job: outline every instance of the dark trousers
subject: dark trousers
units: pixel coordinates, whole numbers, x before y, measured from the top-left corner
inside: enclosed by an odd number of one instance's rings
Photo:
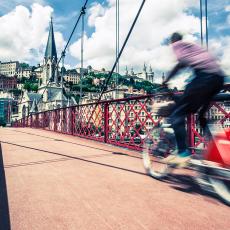
[[[196,72],[196,77],[192,81],[192,82],[188,84],[183,95],[179,99],[176,104],[175,108],[173,112],[170,116],[170,120],[174,131],[177,143],[179,153],[185,151],[187,147],[186,139],[187,135],[185,127],[185,120],[187,115],[191,113],[196,113],[199,109],[202,114],[200,115],[201,119],[204,115],[208,106],[214,95],[216,95],[223,88],[224,78],[222,75],[216,74],[211,74],[203,72]]]

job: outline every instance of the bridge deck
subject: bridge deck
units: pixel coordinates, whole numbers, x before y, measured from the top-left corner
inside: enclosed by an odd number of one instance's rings
[[[4,171],[1,165],[0,188],[0,229],[7,229],[11,226],[12,230],[63,229],[83,230],[124,229],[130,230],[139,229],[219,229],[226,230],[230,229],[230,209],[215,198],[203,194],[197,185],[192,182],[189,171],[177,171],[175,176],[164,182],[154,180],[145,175],[139,154],[115,147],[75,137],[63,135],[41,130],[21,128],[19,129],[5,128],[0,130],[1,152],[0,163],[4,165]]]

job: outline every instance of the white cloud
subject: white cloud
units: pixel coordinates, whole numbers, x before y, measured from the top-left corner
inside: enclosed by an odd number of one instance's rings
[[[17,6],[14,10],[5,15],[0,18],[0,60],[4,61],[11,60],[15,60],[31,62],[39,62],[42,60],[48,36],[48,32],[50,17],[53,11],[51,7],[47,6],[43,6],[36,3],[32,5],[31,10],[26,7],[21,5]],[[63,46],[64,40],[62,34],[56,31],[55,36],[57,48],[59,51]]]
[[[225,11],[230,12],[230,5],[228,5],[225,7]]]
[[[218,57],[219,61],[219,62],[221,66],[225,72],[226,74],[230,75],[230,67],[229,63],[230,57],[230,36],[224,36],[218,39],[214,39],[210,41],[210,49],[214,54],[214,55]]]
[[[89,10],[89,12],[88,25],[92,27],[95,26],[95,22],[98,17],[102,17],[103,16],[105,12],[105,8],[103,8],[101,4],[95,3],[94,3]]]
[[[124,69],[126,65],[140,71],[142,68],[144,62],[152,66],[155,71],[163,71],[168,70],[173,64],[175,60],[170,47],[162,44],[165,39],[169,37],[172,32],[179,31],[188,35],[189,40],[195,40],[194,34],[199,32],[199,19],[188,13],[186,13],[188,8],[195,5],[195,1],[179,0],[161,0],[160,5],[158,1],[146,1],[145,5],[138,21],[120,61],[121,69]],[[91,36],[85,36],[85,65],[91,65],[95,68],[100,69],[104,67],[110,69],[115,60],[115,17],[116,13],[115,4],[115,0],[107,0],[108,5],[95,4],[90,10],[90,14],[88,22],[90,26],[94,27],[95,31]],[[120,3],[120,44],[122,44],[134,19],[141,2],[140,0],[122,0]],[[70,54],[80,60],[80,39],[70,46]]]

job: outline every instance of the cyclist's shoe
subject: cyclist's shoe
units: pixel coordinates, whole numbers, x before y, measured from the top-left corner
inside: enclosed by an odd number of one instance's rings
[[[169,164],[174,166],[178,168],[182,168],[187,166],[191,158],[191,153],[187,150],[184,151],[180,153],[170,161],[169,160]]]
[[[173,159],[177,157],[177,155],[172,154],[162,160],[163,163],[169,164]]]

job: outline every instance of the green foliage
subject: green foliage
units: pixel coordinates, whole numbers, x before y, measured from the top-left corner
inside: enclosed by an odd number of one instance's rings
[[[23,69],[29,68],[29,64],[25,63],[20,63],[19,66]]]
[[[103,78],[107,78],[108,76],[108,74],[104,73],[97,73],[96,72],[95,77],[100,79]]]
[[[132,86],[136,89],[141,90],[141,89],[145,90],[148,94],[153,93],[154,93],[157,88],[159,88],[160,84],[155,84],[154,82],[154,84],[148,81],[143,81],[141,82],[137,82]]]
[[[24,84],[28,79],[25,77],[20,78],[22,79],[18,79],[18,83]]]
[[[9,90],[9,92],[14,94],[14,96],[19,96],[22,92],[22,90],[15,88],[17,89],[13,89]]]
[[[36,75],[31,75],[29,79],[26,80],[26,82],[33,83],[38,83],[39,80],[37,79]]]
[[[85,85],[92,85],[93,81],[93,78],[89,76],[86,77],[82,79],[82,83],[83,87]]]
[[[148,81],[135,82],[133,78],[128,78],[125,76],[119,75],[121,74],[114,73],[111,78],[108,84],[108,86],[112,86],[114,83],[118,81],[118,84],[121,85],[127,86],[131,86],[135,89],[140,90],[142,89],[148,93],[148,94],[156,92],[160,85],[158,84],[152,83]],[[105,82],[108,78],[108,73],[98,73],[90,72],[89,74],[82,79],[82,91],[85,92],[98,92],[102,90],[103,85],[97,86],[93,85],[93,79],[97,78],[98,79],[105,79]],[[79,84],[71,85],[71,90],[80,92],[80,82]]]
[[[25,82],[24,86],[23,87],[25,90],[30,91],[31,90],[30,86],[32,85],[28,82]]]
[[[31,84],[31,91],[36,92],[38,91],[38,84]]]
[[[38,84],[35,84],[27,82],[24,84],[24,89],[28,91],[29,92],[34,91],[32,92],[37,92],[38,90]]]

